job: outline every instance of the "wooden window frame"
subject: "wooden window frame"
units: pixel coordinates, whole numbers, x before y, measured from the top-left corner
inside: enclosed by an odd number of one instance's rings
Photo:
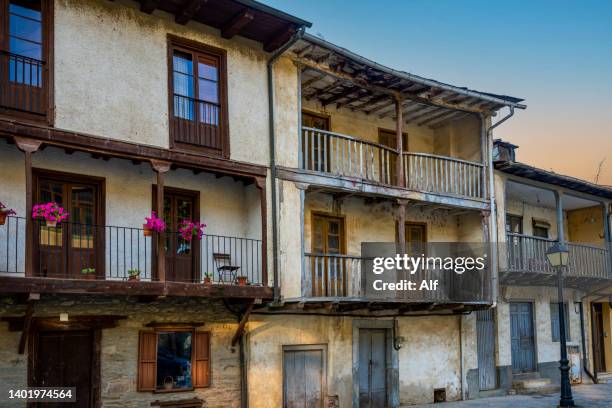
[[[211,387],[212,361],[212,341],[211,343],[212,333],[210,330],[199,330],[195,327],[189,327],[173,326],[169,322],[168,326],[160,326],[150,330],[140,330],[138,334],[138,345],[137,392],[148,392],[156,394],[161,394],[187,392],[191,392],[197,389]],[[158,335],[163,332],[171,332],[175,333],[182,332],[192,333],[191,371],[192,379],[192,386],[188,388],[173,389],[169,390],[157,389],[157,364],[158,342]],[[155,389],[151,390],[141,388],[141,356],[142,352],[141,345],[141,337],[143,333],[155,334],[156,338],[155,365],[156,374],[155,383]],[[206,384],[199,386],[195,386],[193,376],[196,359],[195,342],[196,344],[196,334],[207,334],[208,338],[208,380]]]
[[[388,147],[394,150],[398,149],[397,148],[397,142],[392,146],[388,146],[381,141],[381,133],[386,133],[390,134],[393,133],[397,138],[397,131],[386,128],[378,127],[377,134],[377,140],[378,144]],[[408,136],[408,132],[402,132],[402,152],[408,152],[409,150],[408,141],[409,143]]]
[[[227,69],[227,54],[226,50],[191,40],[186,39],[172,35],[168,35],[167,40],[168,78],[169,145],[171,149],[193,152],[198,152],[207,155],[229,159],[230,153],[228,110]],[[174,97],[173,55],[175,50],[186,52],[195,55],[200,55],[205,57],[218,59],[219,63],[218,71],[219,75],[219,104],[220,108],[219,117],[219,129],[221,140],[221,151],[204,146],[199,146],[175,141],[175,135],[173,130],[174,114]],[[196,77],[193,81],[197,81]]]
[[[335,218],[341,220],[341,234],[340,245],[341,255],[346,255],[347,249],[346,223],[346,216],[341,214],[337,214],[321,211],[311,211],[311,253],[316,254],[315,249],[314,229],[315,225],[314,221],[316,217]]]
[[[302,109],[301,113],[302,117],[304,114],[311,116],[313,116],[326,121],[328,129],[322,129],[320,130],[327,131],[332,131],[332,128],[331,115],[306,109]],[[302,122],[302,118],[301,116],[300,118],[300,127]]]
[[[53,0],[41,0],[42,24],[42,41],[43,47],[42,56],[44,64],[43,75],[43,87],[45,95],[46,113],[44,116],[28,112],[19,111],[13,109],[0,107],[0,117],[4,116],[21,120],[28,122],[43,123],[53,127],[54,123],[54,18],[54,13]],[[0,27],[4,26],[5,28],[0,29],[0,50],[4,51],[8,51],[9,24],[9,14],[8,12],[9,0],[0,0]]]

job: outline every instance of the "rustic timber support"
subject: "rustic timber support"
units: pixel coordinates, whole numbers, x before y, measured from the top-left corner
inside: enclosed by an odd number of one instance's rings
[[[159,217],[163,219],[164,205],[164,174],[169,171],[172,163],[155,160],[151,160],[151,166],[157,174],[156,209]],[[157,241],[157,277],[160,282],[165,282],[165,256],[164,233],[156,233]]]
[[[240,33],[240,31],[254,19],[254,13],[248,9],[246,9],[239,13],[232,18],[221,30],[221,35],[223,38],[230,39],[234,36]]]
[[[290,40],[291,38],[297,31],[295,27],[291,25],[281,30],[274,35],[264,46],[264,51],[271,52],[277,49]]]
[[[32,154],[40,148],[42,142],[38,140],[20,137],[14,137],[14,141],[19,149],[24,152],[25,157],[26,203],[26,234],[25,257],[25,274],[27,278],[34,275],[33,267],[34,229],[34,223],[32,218],[33,200],[33,188],[32,165]]]
[[[140,11],[141,11],[147,14],[151,14],[159,5],[159,0],[142,0],[140,6]]]
[[[27,341],[29,337],[32,319],[34,311],[34,303],[29,301],[28,305],[27,310],[23,319],[23,325],[20,338],[18,349],[18,354],[24,354]]]
[[[405,226],[405,216],[406,212],[407,200],[403,200],[399,199],[397,202],[397,209],[396,214],[398,227],[397,228],[398,233],[397,234],[397,242],[400,248],[404,249],[406,243],[404,230]]]
[[[237,343],[242,335],[251,313],[253,309],[254,305],[254,301],[250,303],[249,304],[239,323],[238,327],[233,337],[232,336],[231,346],[234,347]]]
[[[180,12],[176,14],[175,18],[175,22],[178,24],[183,25],[187,24],[207,1],[208,0],[189,0],[185,5]]]
[[[268,257],[267,244],[268,238],[268,231],[267,227],[268,223],[267,216],[267,198],[266,177],[257,177],[254,179],[257,187],[260,191],[260,207],[262,231],[262,283],[264,286],[268,286],[268,270],[267,263]]]
[[[398,155],[397,158],[397,175],[398,179],[397,182],[399,187],[406,187],[403,160],[403,152],[404,148],[403,143],[403,100],[400,96],[395,99],[396,119],[396,147]]]

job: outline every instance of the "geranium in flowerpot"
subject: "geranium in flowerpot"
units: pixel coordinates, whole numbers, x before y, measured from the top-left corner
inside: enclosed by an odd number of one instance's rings
[[[153,211],[150,216],[145,218],[146,223],[143,224],[143,232],[144,236],[151,236],[153,232],[161,233],[166,230],[166,225],[164,221],[158,217],[155,211]]]
[[[246,286],[248,281],[248,280],[247,276],[237,276],[237,278],[236,279],[239,286]]]
[[[135,268],[133,269],[129,269],[127,270],[129,278],[128,276],[128,279],[130,281],[139,281],[139,276],[141,272],[140,269]]]
[[[47,227],[55,227],[59,223],[69,217],[69,213],[65,209],[58,204],[54,202],[50,202],[43,204],[38,204],[34,205],[32,212],[32,219],[45,219]]]
[[[84,279],[92,280],[96,278],[95,273],[96,272],[95,268],[84,268],[81,270],[81,274]]]
[[[179,231],[182,237],[186,241],[191,242],[193,238],[197,238],[199,241],[202,238],[206,224],[201,223],[187,219],[183,219],[179,225]]]
[[[204,276],[204,284],[209,285],[213,284],[212,283],[212,279],[211,281],[212,275],[210,272],[206,272]]]
[[[1,202],[0,203],[0,225],[4,225],[6,221],[7,216],[14,215],[17,213],[12,209],[8,208]]]

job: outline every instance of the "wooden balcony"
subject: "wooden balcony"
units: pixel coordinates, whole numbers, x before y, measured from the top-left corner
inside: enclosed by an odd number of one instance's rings
[[[21,118],[37,120],[45,120],[48,112],[48,77],[45,62],[4,51],[0,51],[0,112]]]
[[[490,303],[490,273],[458,275],[452,271],[423,271],[413,280],[417,281],[433,279],[443,280],[444,284],[438,290],[408,291],[397,291],[394,296],[381,295],[371,296],[371,289],[366,290],[367,280],[364,274],[367,259],[361,256],[337,254],[321,254],[305,253],[305,272],[303,292],[304,298],[315,302],[319,301],[356,302],[376,302],[393,304],[397,303],[435,306],[438,309],[444,309],[446,305],[461,304],[482,305]],[[398,279],[411,279],[411,277],[398,277]]]
[[[545,255],[548,248],[557,241],[554,240],[512,233],[508,233],[505,248],[505,258],[500,266],[500,275],[501,283],[507,285],[518,285],[557,286],[557,273],[548,263]],[[574,243],[567,243],[569,251],[569,264],[564,273],[564,285],[578,289],[587,290],[598,285],[612,282],[612,274],[610,249],[603,246],[599,246]]]
[[[486,167],[480,163],[432,154],[412,152],[403,152],[402,157],[395,150],[383,145],[358,139],[351,136],[307,127],[302,127],[302,154],[301,169],[316,173],[387,187],[406,189],[428,194],[452,197],[462,199],[483,201],[486,197]],[[401,168],[398,164],[400,158],[402,162]],[[399,175],[400,168],[403,174]]]
[[[54,227],[48,227],[42,222],[34,221],[33,237],[26,237],[26,218],[8,217],[4,225],[0,226],[0,291],[6,293],[35,292],[105,293],[112,294],[162,296],[168,295],[249,298],[272,298],[272,289],[267,286],[266,263],[263,258],[262,241],[257,239],[205,234],[201,240],[186,241],[176,232],[155,233],[146,237],[142,228],[121,226],[102,226],[64,222]],[[165,251],[165,264],[161,274],[156,252],[159,246]],[[32,254],[34,260],[31,271],[27,270],[26,253]],[[247,281],[245,287],[238,284],[238,276],[246,277]],[[138,278],[129,277],[137,272]],[[165,244],[158,245],[160,238]]]

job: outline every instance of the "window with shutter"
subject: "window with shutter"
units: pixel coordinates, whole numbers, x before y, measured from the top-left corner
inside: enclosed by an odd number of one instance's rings
[[[168,392],[185,390],[210,386],[210,332],[199,332],[187,329],[175,330],[160,328],[159,330],[140,332],[139,343],[138,384],[138,391]]]

